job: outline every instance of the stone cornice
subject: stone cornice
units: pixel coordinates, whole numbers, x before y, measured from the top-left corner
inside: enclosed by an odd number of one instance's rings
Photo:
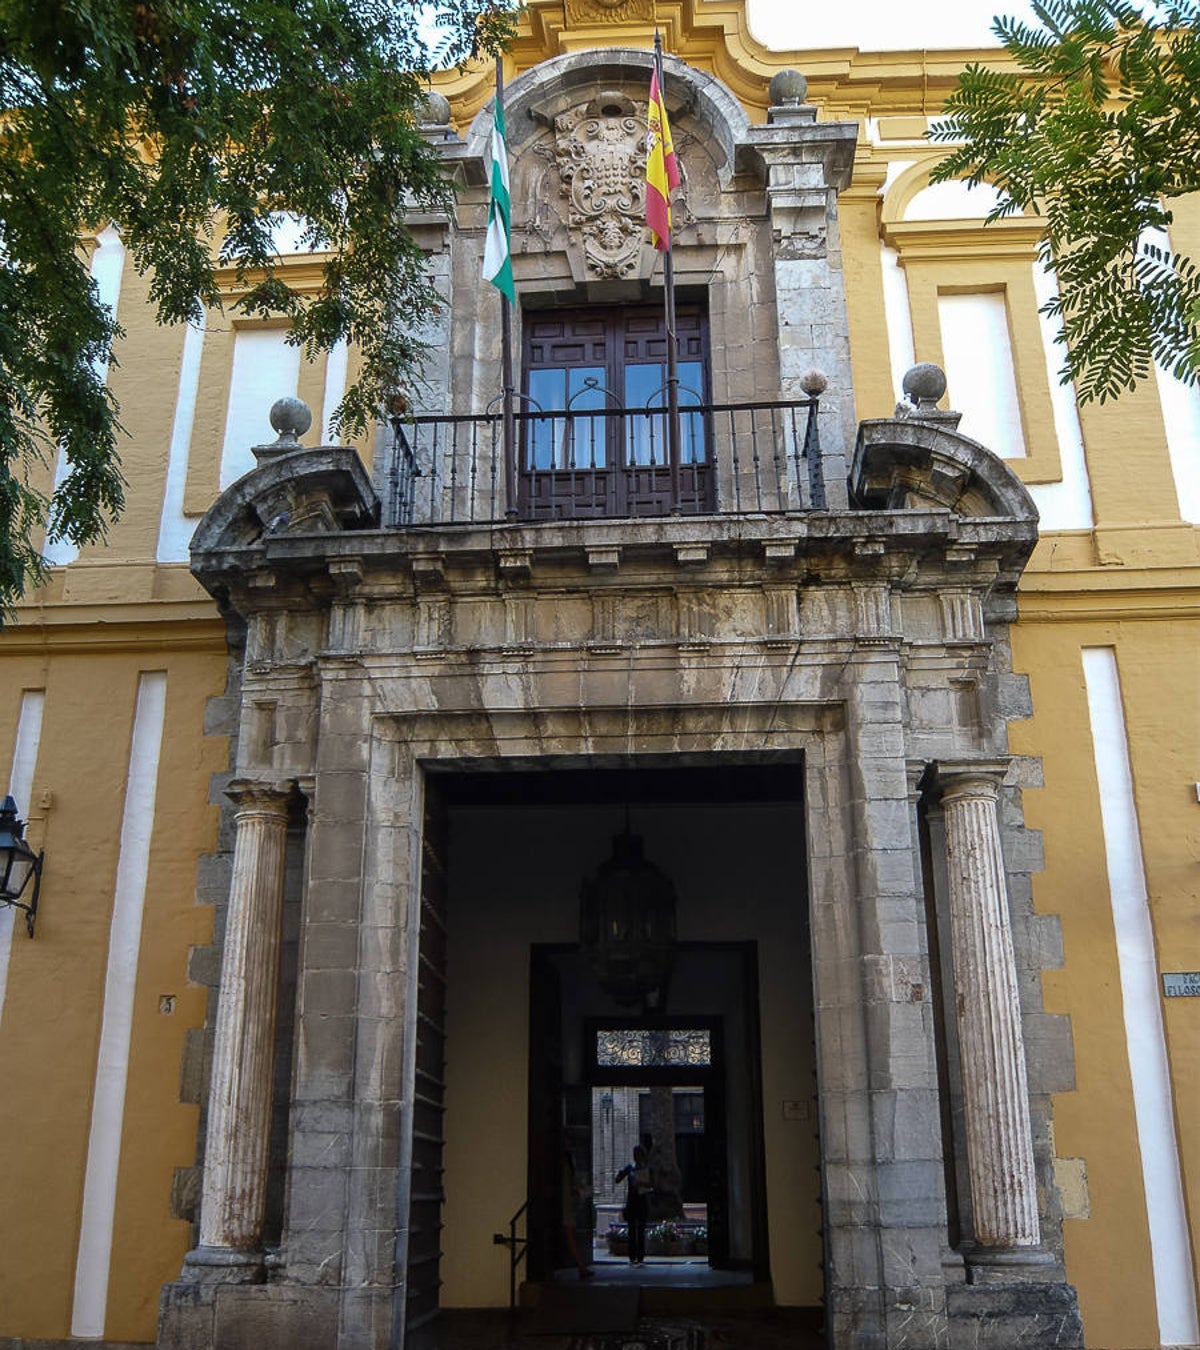
[[[931,590],[950,585],[985,595],[1013,590],[1037,534],[1032,521],[968,519],[937,509],[890,512],[866,511],[783,516],[768,519],[731,516],[352,531],[332,534],[267,536],[251,544],[195,553],[192,564],[203,583],[242,613],[290,608],[318,608],[340,600],[536,593],[545,590],[618,590],[867,584]]]
[[[985,225],[982,221],[932,220],[884,222],[882,229],[884,242],[897,250],[902,265],[917,261],[949,261],[1014,260],[1031,264],[1037,260],[1039,244],[1045,233],[1046,223],[1043,218],[1001,218]]]

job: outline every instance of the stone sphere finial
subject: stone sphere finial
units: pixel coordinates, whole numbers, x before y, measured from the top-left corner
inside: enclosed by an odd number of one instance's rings
[[[800,385],[805,394],[814,398],[819,397],[828,386],[828,377],[821,371],[812,367],[800,377]]]
[[[956,430],[961,419],[961,414],[951,410],[943,410],[938,407],[938,402],[946,392],[947,380],[944,371],[936,364],[924,362],[911,367],[905,375],[902,382],[904,400],[897,404],[894,416],[899,419],[913,419],[939,425],[952,431]]]
[[[944,371],[934,363],[923,362],[915,365],[905,374],[902,384],[903,394],[920,409],[935,406],[945,393],[947,386],[947,381]]]
[[[300,437],[308,431],[312,424],[312,412],[304,401],[295,397],[279,398],[272,406],[269,415],[270,423],[278,435],[278,440],[280,444],[298,445]]]
[[[769,96],[772,106],[793,107],[803,104],[807,95],[808,81],[801,72],[791,69],[786,69],[776,73],[771,79],[769,87]]]
[[[428,90],[418,107],[418,123],[424,127],[448,127],[451,119],[451,105],[443,95],[433,90]]]

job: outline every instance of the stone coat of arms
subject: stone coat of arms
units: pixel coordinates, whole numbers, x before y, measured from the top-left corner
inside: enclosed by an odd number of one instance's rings
[[[598,279],[622,279],[636,270],[645,236],[644,216],[646,144],[646,107],[617,92],[605,93],[555,119],[556,159],[568,208],[568,226],[580,235],[588,274]]]

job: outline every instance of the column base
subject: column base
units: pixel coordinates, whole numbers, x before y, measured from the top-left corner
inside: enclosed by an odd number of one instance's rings
[[[266,1277],[265,1256],[264,1252],[202,1245],[186,1254],[180,1280],[185,1283],[196,1283],[233,1285],[262,1284]]]
[[[1041,1247],[983,1248],[965,1247],[962,1252],[966,1270],[966,1282],[971,1285],[1000,1285],[1062,1283],[1065,1279],[1065,1272],[1058,1257],[1053,1252]]]

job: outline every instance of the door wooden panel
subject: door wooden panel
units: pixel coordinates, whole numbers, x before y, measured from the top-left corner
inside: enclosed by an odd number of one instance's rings
[[[665,420],[667,340],[664,317],[660,307],[614,308],[527,315],[524,340],[524,394],[520,441],[519,512],[525,519],[577,519],[668,514],[674,507]],[[678,509],[685,514],[703,513],[712,510],[711,429],[704,415],[685,412]],[[707,321],[700,306],[680,306],[676,317],[681,405],[709,402]],[[547,416],[554,411],[576,414],[565,419]]]

